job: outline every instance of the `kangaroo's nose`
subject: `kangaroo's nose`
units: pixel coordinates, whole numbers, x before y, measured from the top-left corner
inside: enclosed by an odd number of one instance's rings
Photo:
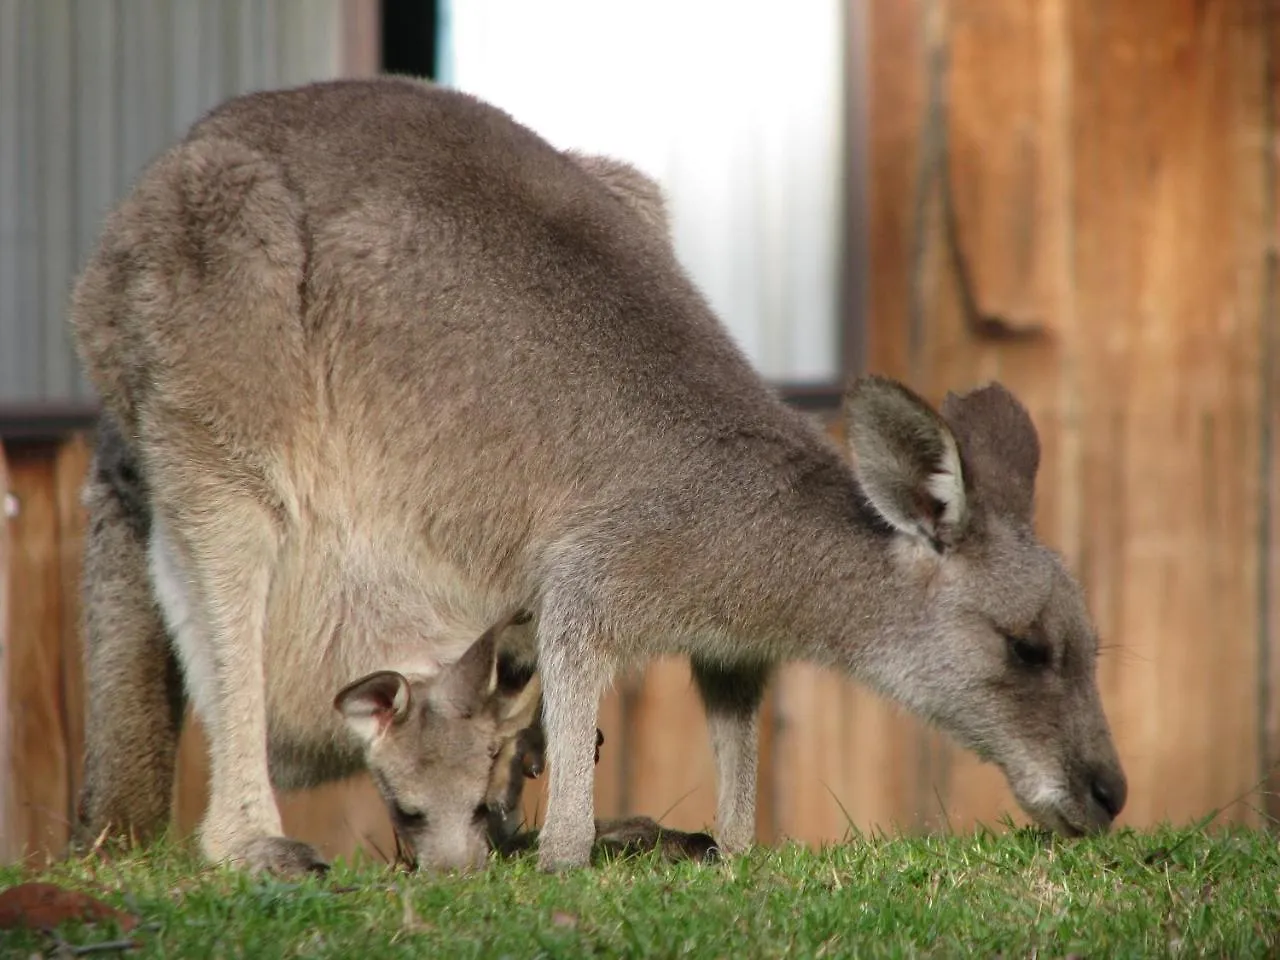
[[[1095,771],[1090,783],[1091,797],[1107,814],[1112,821],[1121,813],[1127,798],[1127,780],[1119,770],[1103,768]]]

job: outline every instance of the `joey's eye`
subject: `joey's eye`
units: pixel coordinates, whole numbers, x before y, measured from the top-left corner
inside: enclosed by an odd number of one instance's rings
[[[1048,645],[1022,637],[1006,634],[1005,639],[1012,656],[1023,666],[1034,668],[1042,668],[1048,666],[1051,660],[1051,651]]]

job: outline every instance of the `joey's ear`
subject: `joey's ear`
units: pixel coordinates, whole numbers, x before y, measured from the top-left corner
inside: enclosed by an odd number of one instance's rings
[[[408,680],[396,671],[378,671],[347,685],[335,695],[334,706],[343,716],[349,728],[368,746],[391,725],[401,723],[409,716],[412,705],[412,696]]]
[[[916,394],[895,381],[879,376],[861,376],[851,385],[845,403],[847,430],[856,472],[871,506],[890,524],[907,535],[924,538],[937,548],[954,545],[963,536],[969,511],[958,443],[944,419]]]
[[[494,697],[493,704],[498,724],[498,734],[502,737],[511,737],[533,724],[537,718],[541,707],[541,686],[540,675],[535,672],[519,690],[499,689]]]
[[[467,718],[476,714],[489,700],[497,688],[497,657],[496,628],[492,627],[483,633],[458,660],[446,666],[433,680],[429,689],[428,698],[433,707],[446,715],[458,718]]]
[[[963,449],[973,486],[985,504],[1031,523],[1034,506],[1034,487],[1040,459],[1040,446],[1037,431],[1027,411],[1011,392],[996,381],[963,394],[948,393],[940,410]]]

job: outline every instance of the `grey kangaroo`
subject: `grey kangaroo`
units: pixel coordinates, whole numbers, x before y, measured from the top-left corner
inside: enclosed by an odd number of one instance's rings
[[[763,382],[681,267],[660,222],[643,216],[621,164],[595,170],[474,97],[402,78],[336,81],[239,97],[213,110],[152,164],[109,219],[74,292],[71,320],[82,360],[106,407],[137,445],[155,510],[147,542],[157,597],[174,634],[184,677],[209,732],[213,787],[200,841],[209,858],[310,862],[282,832],[271,788],[266,737],[302,737],[318,718],[280,709],[270,677],[359,676],[367,659],[408,675],[430,660],[451,663],[511,608],[526,609],[542,691],[550,794],[537,857],[545,871],[586,865],[593,845],[593,747],[600,694],[619,667],[665,652],[689,655],[708,717],[718,772],[717,846],[731,855],[754,837],[758,706],[774,663],[802,659],[843,671],[927,719],[1003,770],[1020,805],[1041,824],[1072,835],[1109,828],[1127,793],[1095,681],[1096,639],[1079,585],[1031,526],[1039,437],[1025,409],[998,383],[947,398],[939,411],[901,384],[871,375],[853,381],[846,396],[848,450],[842,451]]]

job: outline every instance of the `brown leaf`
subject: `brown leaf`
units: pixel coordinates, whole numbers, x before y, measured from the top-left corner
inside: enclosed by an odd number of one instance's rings
[[[575,928],[578,924],[578,917],[572,914],[560,911],[555,911],[551,917],[551,921],[554,926],[566,928]]]
[[[103,902],[80,892],[69,890],[47,883],[32,882],[14,886],[0,893],[0,929],[23,927],[34,929],[52,929],[67,921],[76,920],[88,923],[115,920],[123,932],[130,932],[138,923],[137,917],[117,910]]]

